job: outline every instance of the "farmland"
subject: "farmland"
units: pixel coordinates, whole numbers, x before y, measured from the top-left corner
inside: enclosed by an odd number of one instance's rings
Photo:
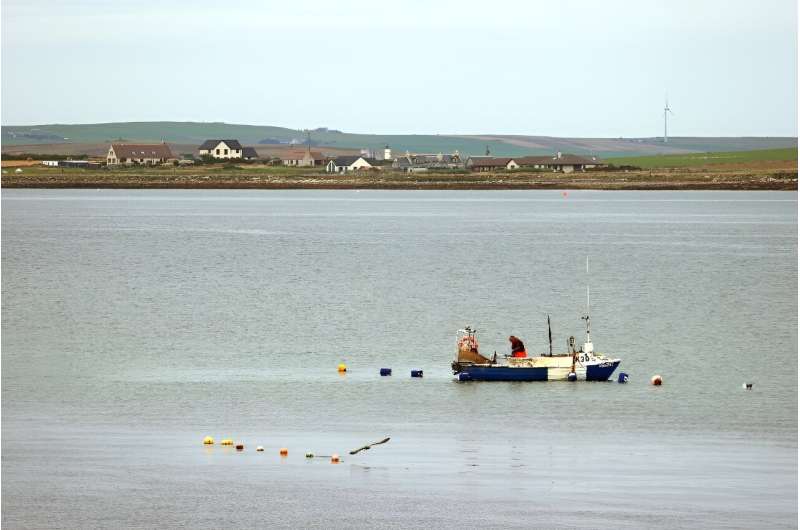
[[[753,168],[770,166],[781,167],[797,166],[798,152],[796,148],[773,149],[731,152],[715,152],[669,155],[630,157],[621,157],[607,158],[607,162],[616,166],[634,166],[647,169],[664,168],[679,168],[725,166],[753,167]]]

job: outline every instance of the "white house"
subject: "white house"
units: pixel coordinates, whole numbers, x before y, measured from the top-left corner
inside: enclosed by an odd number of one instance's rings
[[[330,173],[345,173],[351,171],[363,170],[370,169],[374,167],[368,160],[360,156],[345,156],[343,157],[339,157],[328,162],[326,166],[326,171]]]
[[[131,165],[135,164],[144,165],[155,165],[167,162],[174,157],[168,145],[164,143],[158,144],[121,144],[113,143],[108,150],[106,161],[108,166],[124,164]]]
[[[238,140],[230,139],[221,140],[215,139],[207,140],[199,147],[198,151],[199,157],[210,156],[216,159],[231,159],[243,157],[243,148]]]

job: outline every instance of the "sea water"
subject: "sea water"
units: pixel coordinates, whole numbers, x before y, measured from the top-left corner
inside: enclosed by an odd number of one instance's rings
[[[297,527],[785,528],[797,526],[797,193],[781,192],[421,191],[196,191],[4,190],[2,194],[2,523],[6,528]],[[457,383],[450,370],[458,328],[475,326],[483,354],[509,353],[508,335],[520,336],[530,353],[547,352],[547,315],[551,317],[555,351],[565,351],[569,335],[583,341],[588,287],[594,349],[621,360],[630,382],[584,383]],[[206,435],[243,442],[246,450],[201,445]],[[391,442],[350,457],[349,450],[388,436]],[[303,456],[341,454],[342,464]],[[653,374],[663,375],[663,387],[647,384]],[[422,379],[409,377],[412,368],[425,371]],[[381,367],[393,368],[392,377],[380,377]]]

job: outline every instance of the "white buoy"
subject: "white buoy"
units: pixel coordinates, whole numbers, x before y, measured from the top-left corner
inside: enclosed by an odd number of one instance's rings
[[[262,446],[257,446],[256,449],[257,452],[262,452],[264,451],[264,447]]]
[[[746,390],[752,390],[753,384],[751,383],[743,383],[742,387]]]

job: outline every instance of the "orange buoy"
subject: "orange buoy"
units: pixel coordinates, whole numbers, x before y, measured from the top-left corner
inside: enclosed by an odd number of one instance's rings
[[[340,463],[340,458],[338,454],[334,453],[331,457],[331,463],[336,464]]]
[[[214,443],[214,438],[210,436],[206,436],[203,441],[203,444],[208,445],[213,445]]]
[[[337,369],[339,373],[343,373],[347,371],[347,368],[345,364],[343,363],[342,363],[338,365]]]
[[[661,386],[662,384],[662,377],[659,375],[654,375],[651,379],[651,384],[655,386]]]
[[[286,448],[281,448],[279,452],[282,457],[288,456],[288,449]]]

